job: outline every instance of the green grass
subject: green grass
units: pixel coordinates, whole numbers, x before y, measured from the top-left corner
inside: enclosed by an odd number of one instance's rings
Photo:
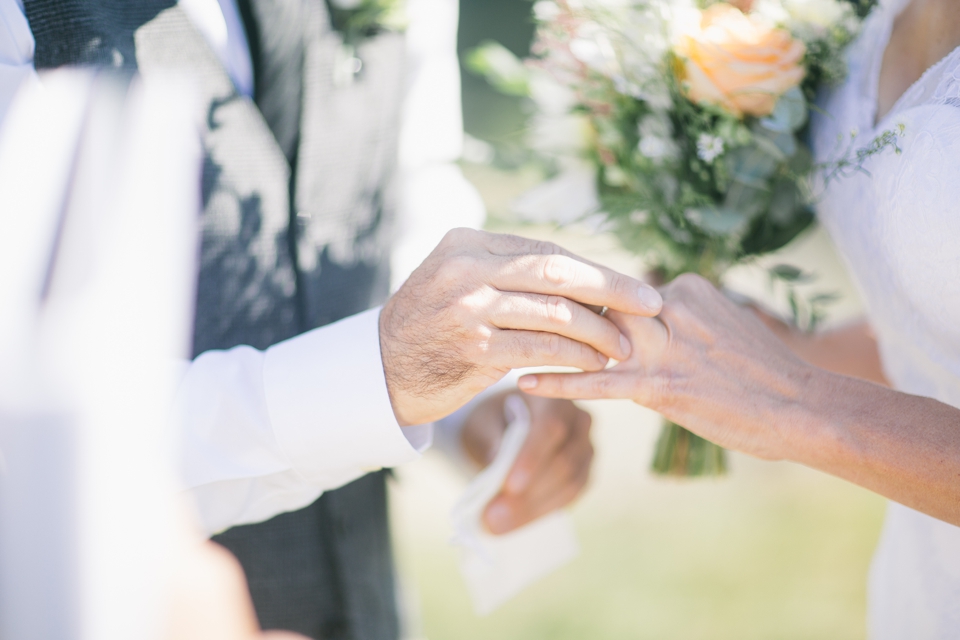
[[[416,527],[399,525],[399,552],[407,577],[417,585],[422,609],[423,636],[431,640],[625,640],[629,639],[688,640],[854,639],[864,637],[865,578],[883,515],[883,500],[849,484],[794,465],[758,462],[735,456],[733,474],[725,480],[676,482],[650,479],[643,469],[623,470],[624,457],[599,452],[597,483],[574,513],[583,550],[578,560],[526,591],[488,618],[475,617],[456,565],[456,554],[440,535],[424,533],[425,527],[445,525],[440,517],[434,526],[422,518]],[[597,446],[614,446],[624,430],[606,421]]]

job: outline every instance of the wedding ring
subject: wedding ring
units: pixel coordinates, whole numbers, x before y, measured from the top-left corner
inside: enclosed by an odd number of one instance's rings
[[[599,313],[600,317],[604,317],[609,310],[609,307],[605,306],[604,305]]]

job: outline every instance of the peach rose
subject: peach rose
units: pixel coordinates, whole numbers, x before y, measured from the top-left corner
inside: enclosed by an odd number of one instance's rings
[[[681,36],[675,51],[681,58],[680,76],[687,96],[693,101],[718,104],[740,118],[743,114],[761,117],[772,113],[778,97],[800,83],[806,71],[800,64],[805,52],[803,43],[795,39],[786,30],[770,27],[727,3],[717,3],[703,11],[697,28]]]

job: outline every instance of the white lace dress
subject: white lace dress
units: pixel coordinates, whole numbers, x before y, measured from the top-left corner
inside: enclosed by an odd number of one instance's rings
[[[862,293],[871,322],[877,333],[886,375],[897,389],[960,407],[960,50],[956,50],[928,70],[899,100],[889,114],[875,124],[880,66],[895,16],[908,3],[904,0],[889,0],[877,8],[849,53],[850,73],[846,83],[824,95],[820,103],[826,113],[814,116],[812,146],[818,160],[837,156],[839,136],[849,140],[851,131],[859,132],[854,148],[866,147],[875,136],[902,123],[905,127],[901,156],[890,152],[869,159],[865,165],[870,175],[853,175],[831,183],[818,206],[818,215],[844,257]],[[891,502],[869,581],[869,627],[872,640],[914,640],[960,638],[960,528]]]

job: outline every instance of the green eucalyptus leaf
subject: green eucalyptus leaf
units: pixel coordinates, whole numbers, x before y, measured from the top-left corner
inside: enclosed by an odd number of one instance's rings
[[[739,212],[743,216],[748,219],[752,219],[763,211],[770,194],[766,187],[766,183],[761,181],[761,185],[747,184],[738,180],[730,183],[724,199],[723,208]]]
[[[785,264],[773,266],[769,271],[772,276],[783,281],[797,283],[802,282],[808,279],[808,276],[800,269],[794,266]]]
[[[792,181],[782,180],[777,183],[770,202],[769,215],[771,221],[779,225],[787,225],[794,217],[805,214],[805,209],[799,192],[796,185]]]
[[[687,209],[684,216],[689,222],[710,235],[719,236],[737,233],[743,230],[750,218],[741,211],[724,207],[710,206]]]
[[[734,180],[759,188],[765,187],[767,179],[773,174],[777,167],[777,158],[772,157],[770,149],[759,146],[760,139],[756,139],[754,145],[736,148],[725,155],[725,160],[729,173]],[[773,153],[780,154],[776,146],[767,141],[768,146],[773,148]]]
[[[759,121],[760,125],[764,128],[777,133],[792,133],[801,129],[806,122],[808,117],[807,103],[799,87],[795,87],[780,97],[777,102],[773,111],[770,116]]]
[[[485,77],[493,87],[504,94],[525,97],[530,95],[529,78],[529,72],[523,62],[514,54],[500,43],[492,41],[485,41],[468,53],[466,59],[466,66],[472,71]]]

